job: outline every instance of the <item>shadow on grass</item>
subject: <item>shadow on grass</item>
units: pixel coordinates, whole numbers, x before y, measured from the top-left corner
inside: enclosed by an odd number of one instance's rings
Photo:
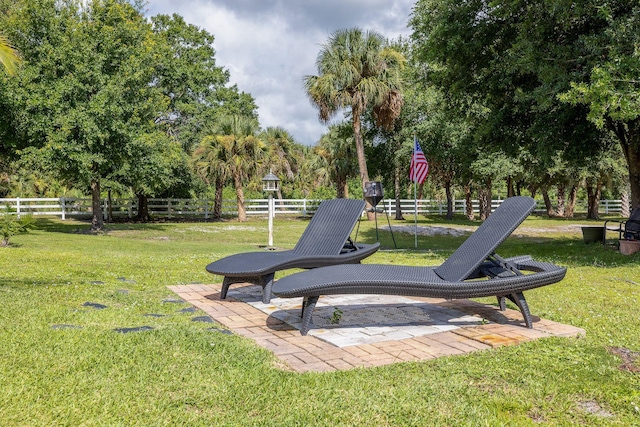
[[[47,232],[75,234],[92,234],[90,230],[91,224],[91,220],[80,220],[76,219],[65,221],[46,218],[37,218],[35,224],[34,228]],[[118,222],[116,223],[105,223],[103,233],[107,233],[112,230],[131,230],[144,231],[148,230],[159,231],[164,231],[174,224],[166,222],[150,222],[146,223],[134,222]]]

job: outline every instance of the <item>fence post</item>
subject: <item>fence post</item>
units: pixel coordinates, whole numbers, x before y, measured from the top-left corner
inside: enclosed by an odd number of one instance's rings
[[[61,219],[64,220],[66,219],[66,207],[65,198],[64,196],[60,198],[61,215]]]
[[[171,200],[169,197],[167,204],[167,218],[170,219],[171,219],[171,209],[172,205]]]
[[[18,196],[16,199],[16,204],[17,218],[20,219],[21,217],[21,210],[20,199]]]
[[[208,220],[208,199],[204,199],[204,206],[205,216],[205,220]]]
[[[305,197],[303,200],[303,216],[307,217],[307,200]]]

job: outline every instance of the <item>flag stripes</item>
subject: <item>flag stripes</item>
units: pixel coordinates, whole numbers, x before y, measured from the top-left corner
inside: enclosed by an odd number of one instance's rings
[[[410,179],[414,182],[421,184],[425,181],[428,175],[429,166],[425,156],[418,142],[417,138],[414,138],[414,147],[412,156],[411,160],[410,171]]]

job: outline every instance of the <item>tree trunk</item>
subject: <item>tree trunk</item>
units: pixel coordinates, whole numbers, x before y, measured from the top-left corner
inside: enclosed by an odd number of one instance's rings
[[[621,216],[624,218],[629,218],[630,216],[629,203],[629,194],[626,190],[621,193]]]
[[[346,192],[347,180],[342,176],[338,176],[336,180],[336,197],[339,198],[346,198]]]
[[[465,199],[466,215],[469,220],[473,220],[475,216],[473,209],[472,200],[472,196],[471,189],[469,185],[465,186]]]
[[[484,188],[482,188],[479,192],[480,216],[480,220],[484,221],[489,217],[491,213],[492,191],[492,184],[491,179],[488,179],[485,184]]]
[[[541,187],[541,191],[547,212],[548,217],[554,217],[556,216],[556,212],[554,211],[552,203],[547,190],[544,186],[542,189]]]
[[[369,178],[364,149],[364,144],[361,132],[361,127],[360,110],[356,105],[352,105],[352,115],[354,135],[358,163],[361,181],[362,190],[365,191],[365,183],[369,182]],[[366,202],[365,208],[367,213],[368,220],[374,220],[374,213],[370,203]]]
[[[565,198],[566,188],[564,184],[559,184],[557,187],[557,215],[560,217],[565,217],[565,210],[566,206],[565,202],[566,202]]]
[[[112,196],[111,189],[108,190],[107,207],[107,222],[112,223],[113,221],[113,209]]]
[[[487,213],[487,207],[489,204],[488,197],[488,193],[486,189],[485,188],[481,188],[478,192],[479,207],[479,211],[480,217],[478,218],[482,221],[486,220],[488,216]]]
[[[215,183],[214,206],[212,215],[214,220],[221,220],[222,205],[223,199],[224,179],[220,178],[217,178]]]
[[[629,176],[631,195],[631,210],[640,207],[640,154],[638,151],[640,150],[640,132],[637,138],[639,141],[633,145],[627,146],[625,156],[627,159],[629,171]]]
[[[447,179],[445,182],[445,190],[447,202],[447,210],[446,219],[449,220],[453,219],[453,200],[451,188],[451,184],[450,180]]]
[[[575,208],[577,197],[578,187],[575,185],[573,185],[569,194],[569,197],[565,211],[565,217],[568,218],[573,218],[574,216]]]
[[[148,204],[148,200],[147,196],[143,193],[137,194],[138,206],[138,212],[137,217],[138,221],[143,222],[148,222],[151,218],[149,212]]]
[[[599,204],[601,193],[601,186],[598,181],[594,186],[592,182],[587,181],[586,188],[588,199],[588,207],[587,218],[596,220],[600,219],[599,216]]]
[[[92,206],[92,216],[91,231],[99,231],[103,230],[104,226],[104,222],[101,203],[100,194],[100,180],[95,178],[91,180]]]
[[[239,175],[234,175],[234,182],[237,201],[238,213],[238,222],[244,222],[247,220],[242,183]]]
[[[513,178],[510,175],[507,179],[507,198],[512,197],[516,194],[514,186]]]

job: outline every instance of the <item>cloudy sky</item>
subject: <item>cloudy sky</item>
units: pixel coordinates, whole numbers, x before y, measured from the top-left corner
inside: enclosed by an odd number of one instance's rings
[[[317,110],[311,105],[305,94],[302,84],[304,76],[317,74],[315,62],[320,47],[335,30],[354,27],[377,31],[389,39],[410,34],[407,25],[415,0],[149,0],[147,7],[147,16],[178,13],[189,23],[205,29],[215,37],[216,61],[218,65],[228,69],[231,75],[231,83],[237,84],[240,90],[250,93],[257,102],[260,122],[263,127],[280,126],[288,130],[298,142],[307,145],[314,145],[327,128],[318,121]]]

